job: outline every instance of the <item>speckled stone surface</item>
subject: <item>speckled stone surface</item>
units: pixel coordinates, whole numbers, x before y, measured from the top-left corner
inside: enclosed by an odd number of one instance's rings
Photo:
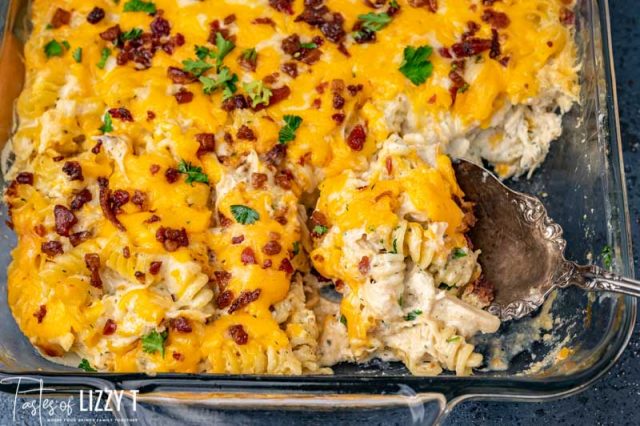
[[[446,426],[463,424],[502,425],[538,425],[542,424],[591,425],[640,425],[640,324],[637,324],[633,338],[619,362],[591,388],[576,396],[548,403],[501,403],[469,402],[459,405],[445,422]],[[635,0],[610,0],[614,50],[616,67],[621,126],[630,210],[633,223],[634,259],[636,266],[636,277],[640,277],[640,63],[640,4]],[[109,414],[84,414],[74,411],[74,424],[105,424],[115,423]],[[0,399],[0,425],[14,425],[12,418],[13,395],[1,394]],[[50,417],[44,415],[43,424],[64,423],[63,416]],[[30,419],[22,417],[18,423],[30,426],[39,424],[37,417]],[[262,419],[271,424],[283,424],[271,415]],[[375,419],[383,424],[391,424],[401,420],[387,417],[387,420]],[[243,418],[253,425],[256,419]],[[218,419],[217,424],[227,423],[224,419]]]

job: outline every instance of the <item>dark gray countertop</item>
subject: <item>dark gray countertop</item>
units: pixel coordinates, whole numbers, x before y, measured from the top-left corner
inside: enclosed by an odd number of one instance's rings
[[[541,422],[548,424],[591,425],[599,424],[610,425],[640,424],[640,417],[637,413],[640,404],[640,328],[637,324],[633,338],[621,359],[609,372],[592,387],[579,395],[557,401],[545,403],[497,403],[471,402],[460,404],[446,422],[445,425],[470,424],[482,424],[535,425]],[[635,80],[640,73],[640,25],[640,4],[633,0],[610,0],[621,126],[629,196],[630,213],[633,221],[634,259],[636,266],[636,276],[640,277],[640,92],[640,82]],[[13,395],[1,394],[0,399],[0,425],[12,424]],[[108,414],[91,415],[75,412],[75,423],[90,424],[110,424],[112,417]],[[39,424],[36,417],[33,422],[25,423],[30,426]],[[61,424],[61,419],[49,419]]]

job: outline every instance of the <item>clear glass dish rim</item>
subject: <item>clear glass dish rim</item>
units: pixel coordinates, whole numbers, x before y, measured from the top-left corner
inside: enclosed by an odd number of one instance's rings
[[[0,379],[8,377],[25,376],[43,380],[49,385],[56,385],[71,392],[85,388],[96,388],[139,389],[141,393],[152,392],[157,389],[168,388],[180,392],[228,391],[243,392],[249,394],[269,391],[287,393],[311,393],[320,397],[331,394],[346,395],[373,395],[396,394],[398,385],[408,386],[417,394],[442,394],[448,399],[447,412],[460,402],[472,399],[522,401],[536,402],[568,396],[584,390],[611,368],[619,358],[626,347],[632,335],[637,313],[637,302],[634,298],[623,296],[624,307],[615,336],[600,359],[588,368],[567,376],[536,377],[516,376],[493,377],[481,376],[462,377],[448,376],[423,377],[392,375],[384,376],[345,375],[339,376],[266,376],[162,373],[154,376],[138,373],[97,373],[89,375],[81,373],[61,373],[37,371],[0,371]],[[597,84],[597,90],[606,90],[606,107],[608,119],[604,125],[607,135],[600,131],[599,137],[606,138],[609,157],[606,163],[609,170],[607,185],[615,189],[609,193],[618,198],[615,205],[622,207],[619,251],[618,272],[632,277],[634,273],[632,252],[631,229],[624,173],[612,48],[608,0],[593,0],[598,10],[604,73],[604,88]],[[0,392],[15,393],[15,384],[0,382]],[[2,7],[10,11],[15,0],[8,0]],[[11,30],[12,25],[4,21],[4,35]],[[591,27],[590,35],[594,38],[596,29]],[[600,98],[596,96],[596,103],[600,104]],[[593,54],[596,48],[592,42]]]

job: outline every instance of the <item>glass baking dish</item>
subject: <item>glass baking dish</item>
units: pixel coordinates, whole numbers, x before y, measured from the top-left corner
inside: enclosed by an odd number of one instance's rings
[[[586,388],[616,362],[631,336],[636,314],[636,301],[628,297],[608,295],[595,297],[575,289],[561,290],[549,305],[554,322],[543,334],[545,338],[526,343],[528,333],[537,332],[541,318],[537,317],[504,324],[496,335],[479,338],[476,343],[490,360],[491,347],[507,349],[509,363],[500,370],[485,368],[470,377],[443,375],[436,377],[412,377],[401,365],[373,362],[366,366],[342,365],[335,368],[335,375],[292,377],[159,374],[155,376],[140,374],[88,374],[47,361],[38,354],[16,326],[6,301],[6,271],[15,237],[4,221],[7,211],[2,204],[3,219],[0,228],[0,323],[0,391],[15,392],[18,382],[11,378],[27,376],[41,380],[55,397],[90,389],[124,390],[126,397],[120,410],[114,409],[115,417],[125,424],[132,418],[143,424],[154,424],[171,419],[186,424],[207,420],[226,422],[234,419],[246,424],[261,421],[277,423],[285,419],[303,423],[316,423],[320,421],[379,421],[391,415],[394,423],[440,423],[458,402],[469,399],[538,401],[570,395]],[[582,60],[581,83],[581,102],[565,117],[563,137],[553,144],[548,159],[531,179],[507,182],[511,187],[543,197],[550,214],[565,230],[568,257],[585,263],[600,261],[599,254],[606,244],[614,249],[614,270],[630,277],[633,273],[630,232],[610,44],[608,5],[605,0],[578,0],[576,10],[577,40]],[[0,140],[3,146],[11,131],[13,104],[21,89],[23,70],[21,55],[22,44],[28,33],[28,0],[0,1],[3,34],[0,59]],[[21,390],[39,386],[38,382],[22,381]]]

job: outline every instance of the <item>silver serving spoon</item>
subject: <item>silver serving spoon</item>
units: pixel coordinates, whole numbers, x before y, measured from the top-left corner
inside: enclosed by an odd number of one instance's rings
[[[468,200],[475,203],[476,224],[470,233],[474,246],[482,251],[479,258],[485,277],[496,287],[495,300],[487,310],[496,315],[503,321],[521,318],[537,310],[553,290],[574,285],[589,291],[607,291],[640,297],[640,281],[619,276],[594,265],[579,265],[564,258],[565,243],[562,228],[549,217],[541,201],[534,197],[509,189],[490,172],[479,166],[464,160],[455,160],[454,167],[459,184]]]

